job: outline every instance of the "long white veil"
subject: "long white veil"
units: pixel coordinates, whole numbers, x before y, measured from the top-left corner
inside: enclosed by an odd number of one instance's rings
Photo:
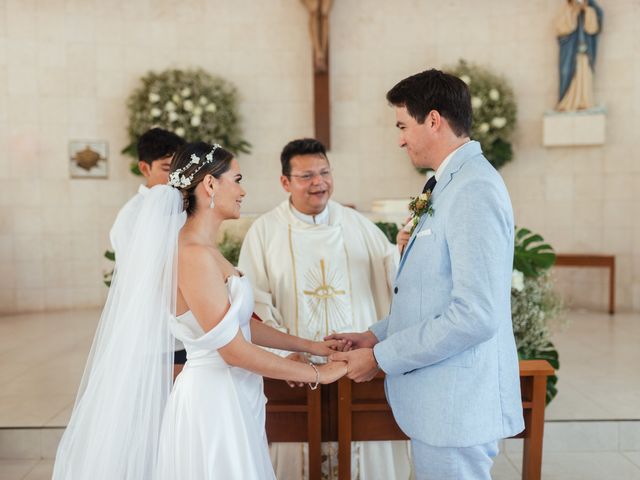
[[[107,301],[102,313],[80,386],[72,416],[58,448],[53,475],[53,480],[145,480],[151,478],[156,460],[162,417],[172,383],[173,341],[168,325],[170,315],[175,314],[177,238],[186,218],[181,193],[172,186],[154,186],[146,195],[132,234],[132,240],[126,252],[118,252],[117,264]]]

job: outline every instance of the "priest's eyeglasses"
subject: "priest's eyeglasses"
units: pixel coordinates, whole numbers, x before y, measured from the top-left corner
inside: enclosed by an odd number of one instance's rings
[[[320,176],[324,180],[331,178],[332,173],[332,169],[324,169],[319,172],[306,172],[303,174],[291,174],[288,176],[298,178],[302,182],[307,183],[312,181],[316,176]]]

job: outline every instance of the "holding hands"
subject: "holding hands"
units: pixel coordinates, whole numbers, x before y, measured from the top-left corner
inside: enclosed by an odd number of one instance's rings
[[[347,377],[358,383],[372,380],[380,369],[373,353],[373,347],[379,342],[374,334],[370,331],[358,333],[345,333],[335,334],[325,337],[325,340],[341,340],[345,341],[347,347],[343,351],[334,353],[328,357],[330,360],[347,362]]]
[[[350,347],[347,340],[343,339],[326,337],[323,341],[309,341],[309,344],[305,351],[312,355],[327,357],[336,352],[341,352],[349,349]]]
[[[305,350],[308,354],[317,356],[328,357],[334,353],[344,351],[349,349],[348,342],[342,339],[326,339],[323,341],[308,341]],[[330,361],[326,364],[316,366],[318,371],[318,383],[323,384],[331,383],[339,379],[347,373],[347,364],[342,361]],[[294,352],[285,357],[287,359],[307,364],[309,363],[307,357],[304,353]],[[300,387],[305,386],[303,382],[286,381],[290,387],[298,386]]]

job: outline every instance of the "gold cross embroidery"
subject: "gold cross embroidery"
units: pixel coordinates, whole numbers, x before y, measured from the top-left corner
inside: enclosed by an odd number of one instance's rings
[[[329,332],[329,301],[338,295],[343,295],[347,293],[343,290],[339,290],[327,283],[326,276],[325,263],[322,258],[320,261],[320,266],[322,281],[314,290],[304,290],[303,293],[313,297],[324,304],[325,331],[328,335]]]

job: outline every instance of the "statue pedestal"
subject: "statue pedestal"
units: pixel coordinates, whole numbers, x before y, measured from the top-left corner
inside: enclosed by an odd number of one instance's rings
[[[548,147],[581,146],[595,146],[605,144],[606,120],[606,111],[601,108],[575,112],[546,112],[543,118],[543,146]]]

